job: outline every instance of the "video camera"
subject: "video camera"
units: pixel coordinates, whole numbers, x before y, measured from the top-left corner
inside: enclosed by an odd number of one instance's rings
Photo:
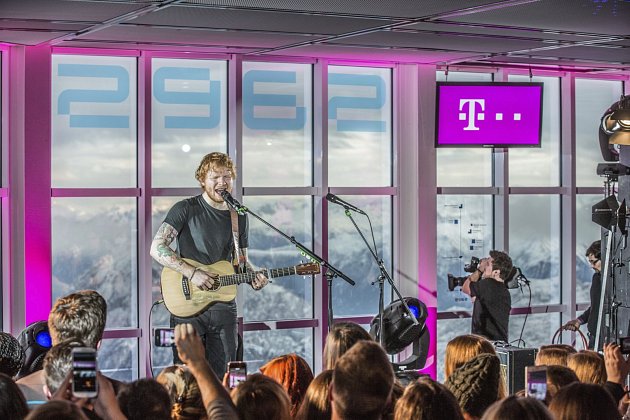
[[[514,289],[519,287],[521,283],[529,284],[529,280],[524,275],[519,267],[514,266],[508,278],[505,282],[505,286],[509,289]],[[460,277],[456,277],[449,273],[448,276],[448,287],[449,291],[454,291],[455,287],[462,287],[468,276]],[[477,271],[480,260],[479,258],[472,256],[469,264],[464,264],[464,271],[470,273]]]
[[[456,277],[449,273],[448,276],[448,287],[449,291],[454,291],[455,287],[459,287],[463,286],[464,282],[465,282],[467,277]],[[469,273],[473,273],[477,271],[480,261],[481,260],[477,257],[472,256],[470,263],[464,265],[464,271]]]
[[[463,286],[464,282],[466,281],[467,277],[456,277],[449,273],[448,276],[448,287],[449,291],[454,291],[455,287],[459,287]]]
[[[469,273],[473,273],[477,271],[480,261],[481,260],[477,257],[472,256],[469,264],[465,264],[464,267],[464,271]]]

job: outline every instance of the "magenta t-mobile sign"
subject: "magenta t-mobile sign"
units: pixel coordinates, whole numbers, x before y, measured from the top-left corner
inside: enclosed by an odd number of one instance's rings
[[[494,147],[517,146],[535,147],[540,145],[543,83],[456,83],[440,82],[437,86],[436,146],[483,146]]]

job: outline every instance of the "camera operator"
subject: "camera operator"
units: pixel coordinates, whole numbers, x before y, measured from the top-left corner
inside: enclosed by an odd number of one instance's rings
[[[468,276],[462,287],[463,292],[471,296],[473,303],[473,311],[471,332],[485,337],[492,341],[508,341],[508,325],[511,306],[511,297],[505,283],[512,271],[513,267],[511,258],[504,252],[492,250],[488,258],[481,259],[476,271]]]

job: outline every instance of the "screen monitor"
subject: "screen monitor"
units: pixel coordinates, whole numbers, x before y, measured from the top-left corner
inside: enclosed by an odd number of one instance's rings
[[[438,82],[436,96],[436,130],[435,143],[436,147],[540,147],[541,141],[543,84],[539,83],[469,82]]]

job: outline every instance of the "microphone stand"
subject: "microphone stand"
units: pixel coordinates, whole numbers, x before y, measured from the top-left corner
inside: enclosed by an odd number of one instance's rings
[[[236,210],[240,214],[248,213],[279,234],[293,244],[304,255],[312,261],[316,262],[326,269],[323,275],[327,278],[328,286],[328,332],[331,328],[333,319],[332,292],[332,282],[333,278],[338,277],[342,279],[354,287],[355,282],[341,271],[332,265],[326,260],[316,254],[311,250],[296,240],[294,236],[289,236],[265,220],[250,209],[234,200],[234,203],[226,202]]]
[[[392,279],[386,269],[383,260],[378,256],[376,248],[373,250],[358,226],[351,214],[350,208],[344,205],[346,216],[349,218],[376,262],[380,271],[377,281],[379,284],[379,320],[378,337],[379,343],[384,349],[383,340],[383,326],[384,304],[384,280],[386,279],[397,296],[402,303],[408,315],[416,326],[419,323],[396,287]],[[371,224],[370,227],[372,231]]]

